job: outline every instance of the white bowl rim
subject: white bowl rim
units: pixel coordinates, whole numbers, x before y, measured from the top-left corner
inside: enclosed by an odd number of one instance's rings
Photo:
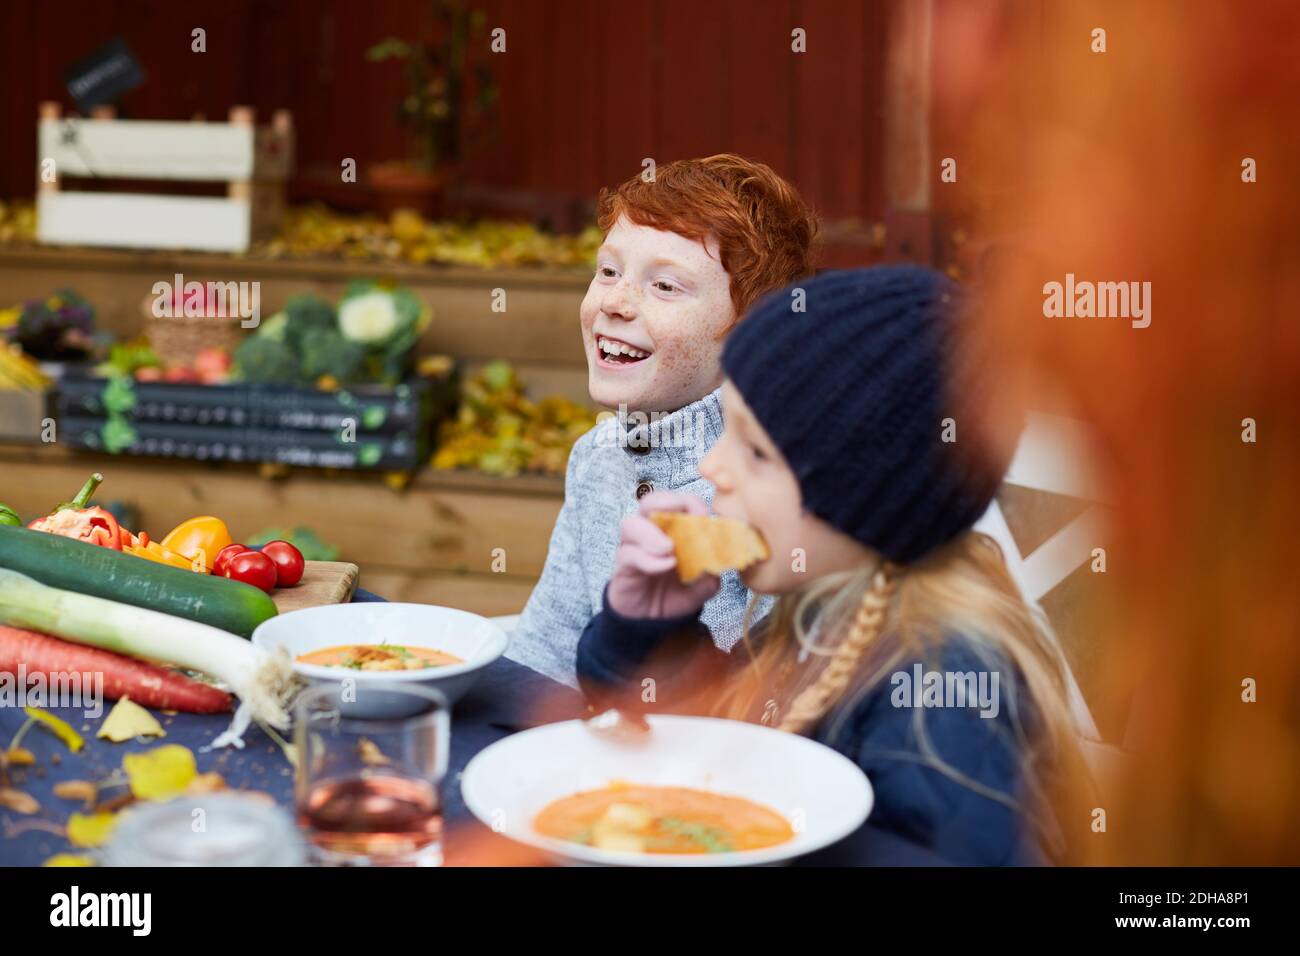
[[[500,836],[543,850],[556,856],[585,863],[625,866],[679,867],[683,866],[704,867],[751,866],[786,862],[822,849],[848,836],[865,822],[874,808],[874,789],[865,773],[856,763],[833,749],[809,738],[757,724],[715,717],[651,714],[645,717],[652,727],[657,723],[722,723],[741,726],[758,732],[791,736],[823,750],[826,759],[853,771],[862,784],[864,796],[858,811],[848,816],[840,826],[828,828],[816,837],[799,842],[798,838],[766,848],[703,854],[660,854],[605,850],[541,835],[529,826],[524,832],[501,832]],[[502,738],[480,751],[465,766],[460,779],[461,794],[466,806],[482,824],[491,826],[491,811],[480,804],[473,790],[476,769],[481,772],[483,758],[491,749],[521,736],[550,731],[559,726],[582,724],[584,720],[576,719],[537,726]]]
[[[342,671],[336,667],[291,661],[294,672],[316,680],[337,682],[349,677],[360,683],[396,683],[438,681],[473,672],[494,662],[503,655],[509,644],[509,637],[503,628],[489,618],[456,608],[438,605],[403,602],[358,602],[304,608],[269,618],[255,629],[251,639],[256,646],[266,649],[281,646],[264,629],[278,621],[309,613],[347,614],[364,612],[350,609],[365,609],[370,605],[398,609],[434,610],[451,613],[487,625],[490,629],[490,639],[484,652],[473,659],[436,668],[404,671]],[[434,645],[417,641],[407,641],[408,644],[442,650]]]

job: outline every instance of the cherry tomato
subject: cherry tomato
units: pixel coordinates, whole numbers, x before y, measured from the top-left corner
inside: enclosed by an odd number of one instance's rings
[[[213,574],[219,576],[225,576],[226,568],[230,559],[236,555],[251,550],[245,546],[237,543],[233,543],[221,549],[216,556],[213,566]]]
[[[291,587],[299,583],[304,573],[305,561],[300,551],[290,543],[282,540],[275,540],[262,547],[261,553],[267,556],[274,562],[277,572],[277,587]]]
[[[275,563],[267,555],[254,551],[245,551],[228,558],[224,576],[228,578],[252,585],[268,593],[275,589],[277,579]]]

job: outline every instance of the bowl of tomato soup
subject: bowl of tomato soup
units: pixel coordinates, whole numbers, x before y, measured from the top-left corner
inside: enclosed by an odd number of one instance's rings
[[[414,683],[434,687],[452,703],[471,686],[478,672],[504,654],[508,642],[506,634],[495,622],[470,612],[433,605],[371,602],[325,606],[295,611],[269,619],[255,630],[252,643],[268,651],[285,650],[297,674],[312,684],[335,683],[355,692],[342,695],[350,715],[374,717],[397,716],[388,712],[401,697],[383,694],[383,689]]]
[[[730,866],[779,864],[829,845],[853,832],[867,819],[874,799],[871,784],[857,765],[829,747],[802,736],[739,721],[670,715],[650,715],[648,734],[611,734],[580,720],[548,724],[512,735],[484,749],[469,762],[460,780],[465,804],[479,819],[507,837],[562,863],[644,866]]]

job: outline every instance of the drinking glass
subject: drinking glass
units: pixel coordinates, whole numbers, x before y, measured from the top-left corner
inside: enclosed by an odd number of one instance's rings
[[[180,797],[163,803],[142,803],[125,810],[103,855],[107,866],[301,866],[304,856],[299,833],[289,812],[254,796],[231,790],[201,795]]]
[[[447,770],[449,750],[449,704],[437,690],[412,684],[379,688],[361,681],[314,686],[301,694],[295,706],[294,733],[297,753],[296,798],[298,822],[306,834],[311,862],[323,866],[439,866],[442,861],[442,803],[440,789]]]

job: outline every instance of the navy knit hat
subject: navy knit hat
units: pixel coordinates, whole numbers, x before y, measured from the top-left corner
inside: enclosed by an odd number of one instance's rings
[[[963,408],[979,407],[986,376],[967,364],[959,382],[951,381],[950,349],[959,312],[957,286],[933,270],[908,265],[828,272],[775,293],[760,301],[729,336],[722,354],[723,369],[795,472],[806,509],[894,562],[913,561],[969,529],[988,508],[1007,464],[960,446],[976,437],[972,428],[962,431]],[[944,442],[946,417],[954,419],[957,441]],[[795,311],[797,290],[804,291],[805,311]]]

